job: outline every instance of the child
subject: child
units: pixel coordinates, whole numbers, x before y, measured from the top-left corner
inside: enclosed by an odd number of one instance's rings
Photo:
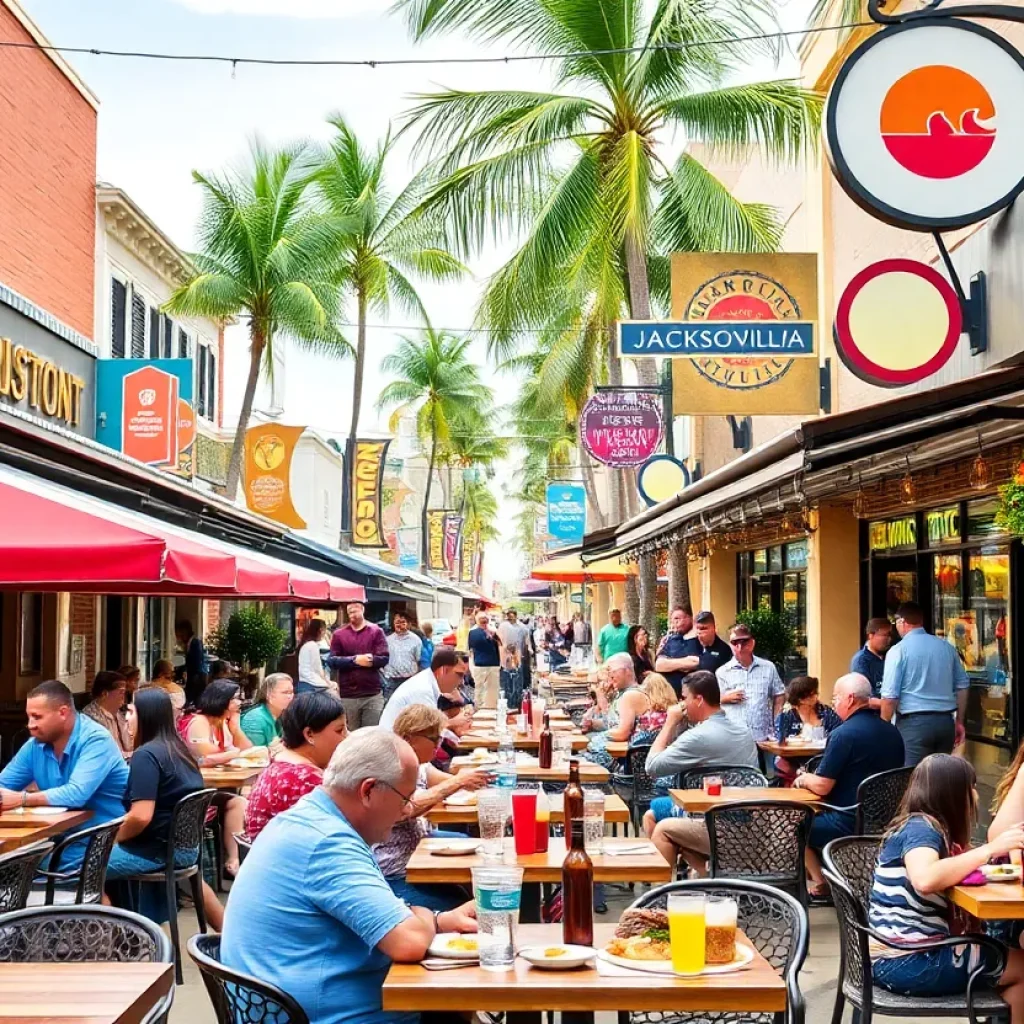
[[[937,753],[924,759],[915,769],[896,820],[883,839],[870,895],[869,922],[872,929],[907,952],[872,941],[872,971],[875,983],[898,994],[916,996],[942,996],[966,993],[968,978],[984,959],[981,980],[997,986],[1011,1009],[1011,1024],[1024,1024],[1024,950],[1009,949],[1005,970],[999,975],[987,952],[975,946],[960,946],[915,952],[913,947],[957,934],[946,892],[992,858],[1024,847],[1024,829],[1018,824],[985,845],[971,849],[969,843],[977,807],[974,767],[964,759]]]

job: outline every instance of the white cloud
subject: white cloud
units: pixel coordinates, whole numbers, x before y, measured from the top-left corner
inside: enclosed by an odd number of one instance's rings
[[[368,13],[384,13],[392,6],[392,0],[175,0],[180,4],[202,14],[303,18],[312,19],[344,19]]]

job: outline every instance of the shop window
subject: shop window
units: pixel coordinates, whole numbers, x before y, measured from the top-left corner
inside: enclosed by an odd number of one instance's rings
[[[952,544],[959,544],[961,540],[961,524],[960,505],[927,511],[924,515],[925,525],[925,539],[928,547],[936,547]]]
[[[935,635],[945,637],[952,642],[961,627],[963,602],[961,596],[961,557],[958,553],[948,555],[936,555],[933,568],[933,619]]]
[[[21,593],[19,597],[19,675],[24,676],[40,675],[42,670],[43,595],[39,593]]]
[[[807,568],[808,550],[808,543],[805,538],[804,540],[793,542],[785,546],[785,561],[787,569],[803,570]]]
[[[788,616],[797,634],[797,648],[783,666],[787,679],[807,672],[807,540],[801,540],[782,546],[737,554],[738,606],[740,610],[766,608]]]
[[[778,572],[782,571],[783,565],[782,550],[781,546],[776,546],[768,549],[768,572]]]
[[[1008,548],[992,546],[971,552],[968,557],[967,608],[956,625],[952,639],[965,665],[971,682],[968,704],[967,727],[969,733],[997,741],[1010,740],[1009,705],[1012,683],[1009,641],[1010,613],[1010,563]]]
[[[998,499],[991,499],[967,504],[967,532],[968,540],[983,540],[1006,533],[1004,529],[996,524],[996,514],[999,504]]]
[[[903,551],[915,551],[917,546],[916,516],[912,515],[891,520],[871,522],[868,528],[870,550],[874,554],[882,554]]]
[[[768,557],[766,548],[753,551],[753,572],[756,574],[768,572]]]

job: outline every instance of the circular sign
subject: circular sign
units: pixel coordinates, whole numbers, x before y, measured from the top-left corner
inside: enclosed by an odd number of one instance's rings
[[[649,507],[673,497],[690,484],[690,477],[685,465],[670,455],[656,455],[648,460],[637,473],[637,483],[640,494]]]
[[[830,161],[838,181],[849,195],[869,212],[897,226],[928,231],[967,226],[1009,205],[1024,187],[1024,58],[1005,39],[974,23],[947,18],[939,23],[909,22],[886,29],[862,44],[843,65],[830,92],[826,112],[826,134]]]
[[[936,372],[949,360],[955,350],[962,331],[962,311],[958,296],[948,281],[932,267],[910,259],[890,259],[873,264],[857,274],[844,291],[838,305],[834,326],[834,335],[839,355],[849,370],[861,379],[880,387],[898,387],[916,382]]]
[[[638,467],[658,450],[663,438],[664,428],[660,398],[650,393],[622,391],[602,391],[594,394],[586,403],[580,416],[580,441],[589,454],[600,463],[616,468]]]

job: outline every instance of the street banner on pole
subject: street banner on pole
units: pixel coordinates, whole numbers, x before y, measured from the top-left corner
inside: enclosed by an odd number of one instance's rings
[[[463,517],[457,513],[449,512],[444,518],[444,557],[445,569],[457,579],[459,573],[459,566],[461,550],[461,536]]]
[[[295,447],[306,427],[270,423],[251,427],[246,431],[245,446],[245,495],[248,508],[284,525],[297,529],[303,529],[307,526],[294,507],[290,489],[290,468]]]
[[[384,464],[390,439],[384,440],[356,440],[354,452],[352,480],[352,542],[354,547],[381,548],[387,547],[383,534],[381,505],[382,501]]]
[[[430,510],[427,514],[428,566],[430,570],[443,570],[445,566],[444,554],[445,518],[448,513],[444,510]]]
[[[569,483],[548,483],[546,492],[547,507],[548,534],[563,546],[582,542],[585,534],[586,518],[586,491],[582,485]]]

